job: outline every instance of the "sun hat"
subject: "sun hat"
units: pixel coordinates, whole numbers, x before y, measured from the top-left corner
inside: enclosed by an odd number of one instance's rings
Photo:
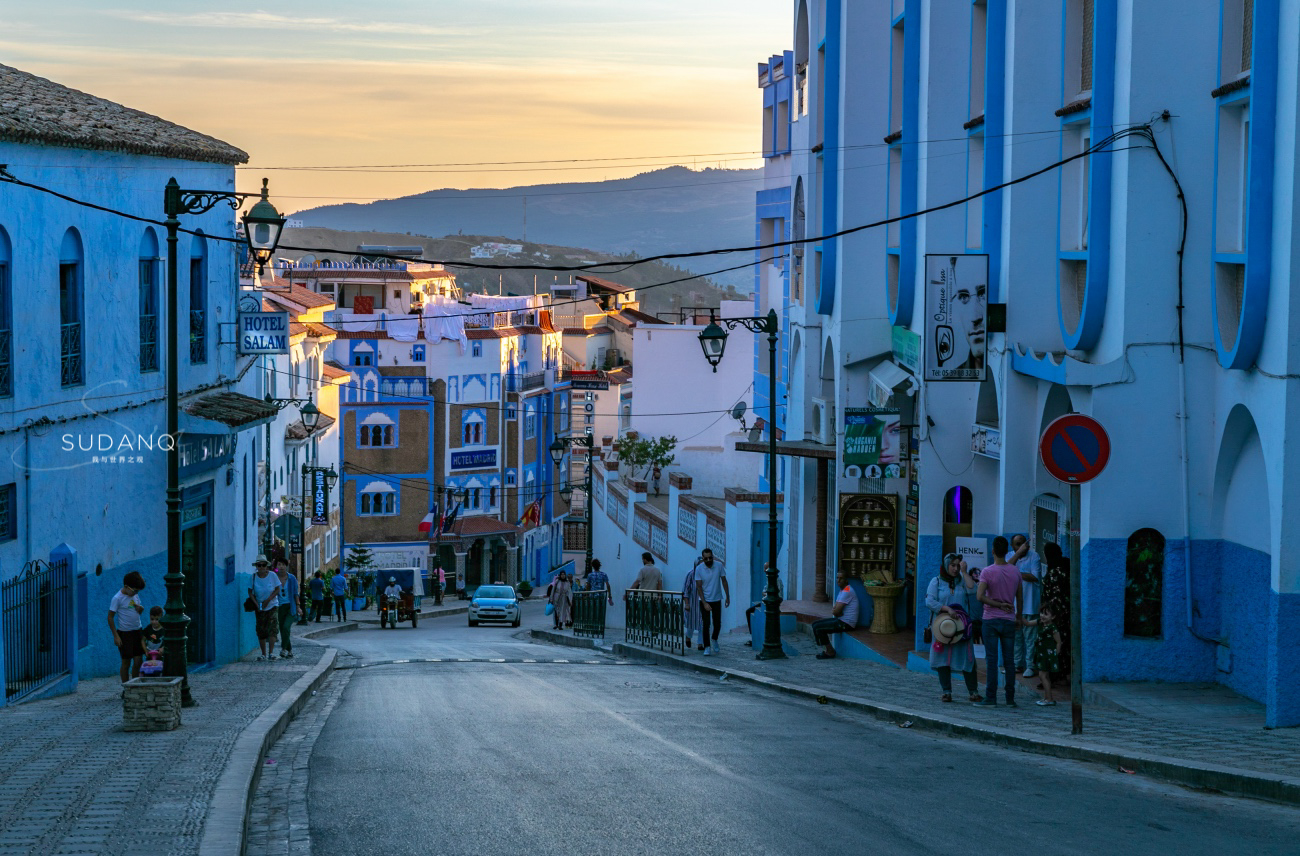
[[[936,615],[931,627],[932,636],[937,643],[947,645],[952,644],[964,637],[966,629],[962,621],[951,615],[945,613]]]
[[[255,566],[262,565],[268,565],[270,564],[265,555],[259,553],[254,560],[252,564]]]

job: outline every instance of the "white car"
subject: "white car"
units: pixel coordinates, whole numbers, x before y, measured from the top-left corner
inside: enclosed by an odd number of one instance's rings
[[[521,611],[514,588],[508,585],[484,585],[477,588],[470,602],[468,610],[468,626],[477,626],[481,621],[510,622],[512,627],[519,627],[521,622]]]

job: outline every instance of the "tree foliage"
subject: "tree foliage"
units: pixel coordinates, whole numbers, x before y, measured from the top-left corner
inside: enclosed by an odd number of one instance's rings
[[[678,439],[671,434],[657,438],[645,438],[629,435],[620,440],[618,455],[620,464],[628,467],[630,473],[635,477],[639,473],[646,478],[654,468],[663,468],[675,462],[674,450]]]

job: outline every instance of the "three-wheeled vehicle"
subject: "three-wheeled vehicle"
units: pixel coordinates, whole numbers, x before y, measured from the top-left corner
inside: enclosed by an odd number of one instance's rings
[[[400,568],[398,569],[384,569],[376,572],[380,624],[381,628],[388,627],[396,629],[398,622],[410,621],[413,628],[417,627],[421,602],[424,593],[421,570],[412,568]],[[393,578],[402,590],[401,596],[390,603],[390,599],[383,592],[390,585],[389,578]]]

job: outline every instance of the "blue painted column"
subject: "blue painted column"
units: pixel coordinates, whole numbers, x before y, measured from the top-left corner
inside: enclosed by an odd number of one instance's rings
[[[1270,592],[1271,598],[1268,621],[1268,659],[1266,675],[1266,724],[1270,727],[1300,726],[1300,642],[1300,593],[1286,593]]]

